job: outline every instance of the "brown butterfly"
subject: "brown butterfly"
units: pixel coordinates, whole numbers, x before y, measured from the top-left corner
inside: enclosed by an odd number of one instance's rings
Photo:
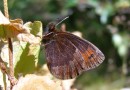
[[[88,41],[84,39],[79,38],[79,37],[72,34],[68,32],[58,31],[56,28],[56,26],[62,21],[59,21],[55,22],[49,23],[43,36],[43,40],[42,41],[45,46],[45,53],[48,67],[50,71],[56,78],[61,79],[70,79],[74,78],[79,75],[84,71],[86,71],[90,69],[92,69],[98,66],[102,63],[105,58],[104,54],[94,45]]]

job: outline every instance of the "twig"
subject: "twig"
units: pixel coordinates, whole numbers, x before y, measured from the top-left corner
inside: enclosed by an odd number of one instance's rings
[[[0,68],[3,73],[7,74],[9,81],[10,79],[11,85],[15,85],[17,82],[18,81],[14,78],[11,78],[13,77],[9,75],[11,74],[9,74],[6,66],[4,62],[1,58],[0,56]]]
[[[9,18],[8,9],[8,7],[7,0],[3,0],[4,6],[4,12],[6,17]]]
[[[13,48],[11,38],[8,38],[8,43],[9,55],[9,68],[10,74],[13,78],[14,77],[14,73],[13,64]]]
[[[8,42],[9,56],[9,73],[8,75],[6,71],[6,75],[7,74],[10,81],[11,86],[10,86],[11,88],[11,90],[14,84],[11,82],[13,82],[12,79],[12,77],[14,81],[14,75],[13,62],[13,48],[11,38],[8,38]],[[5,16],[9,19],[8,9],[8,5],[7,0],[3,0],[4,4],[4,10]]]

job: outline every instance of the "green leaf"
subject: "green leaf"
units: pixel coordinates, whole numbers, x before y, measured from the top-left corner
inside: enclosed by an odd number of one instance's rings
[[[77,3],[78,5],[78,0],[67,0],[65,6],[65,7],[69,8],[75,6]]]
[[[14,55],[16,56],[14,56],[16,60],[15,61],[15,67],[14,65],[15,71],[15,76],[18,77],[18,74],[27,75],[25,74],[33,73],[35,70],[36,64],[37,66],[39,52],[40,48],[40,45],[31,45],[28,43],[24,42],[20,41],[22,42],[16,42],[17,45],[14,45]],[[42,23],[38,21],[33,22],[35,23],[30,23],[30,22],[25,24],[25,27],[30,29],[30,32],[37,36],[43,37],[42,36]],[[39,44],[41,40],[40,38],[39,42]]]

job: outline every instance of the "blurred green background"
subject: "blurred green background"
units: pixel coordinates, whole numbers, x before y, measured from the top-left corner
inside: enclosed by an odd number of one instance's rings
[[[53,21],[59,18],[70,14],[70,18],[64,21],[63,23],[65,23],[67,31],[71,32],[76,31],[78,31],[82,33],[83,37],[97,46],[104,53],[106,58],[104,62],[97,68],[84,73],[78,77],[74,85],[77,89],[82,90],[121,90],[121,88],[130,88],[130,0],[8,0],[10,18],[13,19],[18,18],[22,18],[24,22],[31,21],[38,21],[36,20],[42,21],[44,29],[49,21]],[[45,58],[43,61],[44,56],[42,54],[39,63],[41,65],[45,62]],[[3,4],[2,0],[0,2],[0,9],[3,10]]]

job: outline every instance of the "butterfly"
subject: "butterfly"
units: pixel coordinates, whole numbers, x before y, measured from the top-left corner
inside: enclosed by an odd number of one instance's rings
[[[103,53],[94,45],[90,42],[84,39],[82,39],[79,37],[68,32],[64,32],[59,30],[58,31],[56,27],[60,22],[64,21],[62,20],[63,21],[52,22],[48,24],[45,31],[43,36],[42,43],[44,44],[45,48],[45,54],[47,62],[47,65],[49,69],[53,76],[54,76],[59,79],[65,80],[66,79],[70,79],[74,78],[79,75],[83,72],[94,68],[98,66],[104,61],[105,57]]]

